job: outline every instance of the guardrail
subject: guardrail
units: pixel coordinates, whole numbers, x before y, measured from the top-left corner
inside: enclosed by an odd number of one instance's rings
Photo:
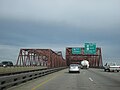
[[[50,69],[46,67],[41,67],[40,69],[34,68],[36,69],[28,69],[27,71],[26,67],[22,67],[18,68],[19,67],[7,67],[3,68],[5,67],[0,67],[0,70],[3,70],[1,71],[0,72],[0,76],[4,76],[16,74],[24,73],[38,71]],[[23,68],[22,71],[20,68]]]
[[[67,68],[65,67],[61,67],[59,68],[49,69],[40,71],[30,72],[18,74],[13,75],[5,76],[0,77],[0,90],[4,90],[5,89],[19,84],[25,82],[39,77],[44,76],[51,73],[61,70]]]

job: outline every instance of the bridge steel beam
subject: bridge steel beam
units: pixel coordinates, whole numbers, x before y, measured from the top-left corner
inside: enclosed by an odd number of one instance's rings
[[[19,55],[16,63],[17,66],[47,66],[49,68],[61,67],[66,66],[66,62],[64,58],[63,59],[62,55],[59,55],[59,54],[55,52],[50,49],[20,49]]]
[[[81,49],[81,54],[72,54],[72,47],[67,47],[66,50],[66,63],[68,66],[72,63],[79,63],[83,60],[85,59],[89,61],[90,67],[102,67],[103,65],[102,61],[102,57],[101,48],[97,47],[96,50],[96,54],[85,54],[84,51],[84,47],[80,47]]]

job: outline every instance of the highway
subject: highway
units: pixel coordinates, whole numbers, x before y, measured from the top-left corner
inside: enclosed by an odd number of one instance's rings
[[[116,73],[118,72],[104,72],[104,70],[100,69],[93,69],[91,68],[87,70],[83,69],[82,68],[80,73],[68,73],[68,69],[61,70],[61,71],[50,74],[33,80],[27,82],[10,88],[7,90],[120,90],[120,72]]]

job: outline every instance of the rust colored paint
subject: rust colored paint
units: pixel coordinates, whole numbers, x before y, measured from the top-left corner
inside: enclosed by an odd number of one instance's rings
[[[81,54],[72,54],[72,47],[67,47],[66,50],[66,63],[68,66],[72,63],[79,63],[83,60],[85,59],[89,61],[90,67],[102,67],[103,65],[102,61],[102,57],[101,48],[98,48],[97,46],[96,50],[96,54],[84,54],[84,48],[83,47],[79,47],[81,48]]]
[[[17,61],[16,65],[19,66],[47,66],[49,68],[61,67],[66,66],[66,62],[64,58],[63,59],[62,55],[59,55],[50,49],[20,49],[19,55]]]

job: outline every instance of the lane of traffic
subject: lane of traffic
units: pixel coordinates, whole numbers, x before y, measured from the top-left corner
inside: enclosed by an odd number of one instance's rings
[[[120,88],[120,78],[119,73],[113,73],[109,74],[109,73],[102,71],[104,70],[98,69],[90,69],[88,70],[89,74],[86,76],[90,76],[93,80],[93,82],[95,83],[95,87],[96,86],[100,87],[98,86],[103,87],[104,90],[114,90],[112,89],[117,90],[119,90]]]
[[[89,77],[85,78],[87,77],[83,77],[87,74],[83,72],[85,71],[81,71],[80,75],[79,73],[68,73],[68,70],[64,70],[63,72],[65,73],[63,74],[62,75],[57,77],[49,82],[48,82],[42,86],[36,89],[37,90],[82,90],[87,89],[88,90],[93,84],[89,79]]]
[[[110,80],[112,80],[118,83],[120,83],[120,72],[104,72],[104,70],[102,69],[89,69],[88,71],[93,74],[100,77]]]
[[[25,83],[14,87],[10,89],[7,90],[114,90],[112,89],[117,90],[119,90],[120,88],[120,80],[118,79],[118,82],[115,78],[120,78],[119,73],[110,74],[101,70],[102,69],[91,69],[87,70],[82,68],[80,73],[69,73],[68,69],[66,69],[61,71],[48,75],[48,76],[41,77],[39,78]],[[108,78],[110,78],[115,75],[117,77],[110,79]]]

